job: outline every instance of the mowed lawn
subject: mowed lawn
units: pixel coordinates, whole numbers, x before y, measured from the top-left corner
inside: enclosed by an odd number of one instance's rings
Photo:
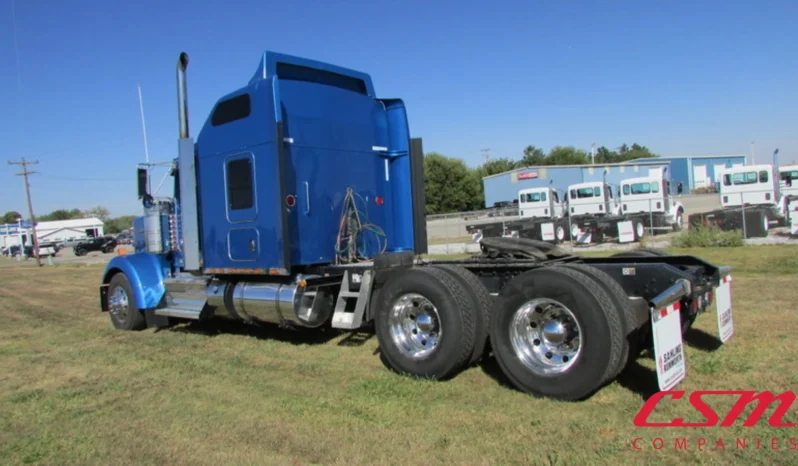
[[[533,398],[503,386],[494,364],[472,368],[448,382],[423,382],[399,377],[384,369],[376,353],[377,341],[371,334],[261,330],[242,325],[187,325],[163,331],[122,332],[114,330],[107,315],[98,311],[98,287],[102,266],[8,267],[0,269],[0,457],[3,464],[440,464],[797,464],[798,453],[789,440],[798,436],[798,428],[773,428],[766,423],[772,407],[755,427],[703,428],[635,428],[633,419],[647,397],[657,390],[653,361],[644,354],[621,378],[584,402],[568,403]],[[718,345],[715,310],[700,317],[687,339],[688,378],[677,388],[687,390],[768,390],[778,393],[798,387],[798,246],[764,246],[710,250],[680,251],[732,266],[735,336],[724,347]],[[705,419],[684,400],[663,400],[651,420],[663,422],[680,416],[690,423]],[[723,417],[735,400],[729,397],[706,399]],[[788,422],[798,422],[798,402],[784,417]],[[737,449],[736,439],[746,439],[747,449]],[[674,448],[683,437],[687,448]]]

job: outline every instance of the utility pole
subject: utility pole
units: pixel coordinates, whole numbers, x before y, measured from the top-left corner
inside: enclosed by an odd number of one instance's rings
[[[28,165],[34,165],[39,163],[38,160],[34,161],[26,161],[24,157],[23,157],[20,162],[15,162],[9,161],[8,165],[21,165],[23,170],[21,173],[15,174],[18,176],[23,176],[24,178],[27,200],[30,218],[32,233],[33,250],[38,266],[42,266],[39,255],[39,245],[36,230],[36,222],[33,210],[29,184],[28,175],[34,174],[38,172],[28,170]],[[20,243],[20,249],[23,250],[23,245]]]
[[[490,157],[490,152],[489,154],[490,149],[488,148],[481,149],[481,150],[485,159],[485,162],[489,161]]]

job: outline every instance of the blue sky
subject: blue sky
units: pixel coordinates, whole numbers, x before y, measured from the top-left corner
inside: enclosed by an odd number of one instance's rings
[[[188,86],[190,129],[195,137],[215,99],[247,83],[265,49],[331,62],[371,73],[379,97],[402,97],[409,108],[411,132],[424,138],[425,150],[462,158],[472,167],[482,162],[481,149],[490,147],[492,156],[518,158],[525,146],[573,145],[589,150],[591,143],[612,147],[635,141],[667,156],[747,153],[753,140],[758,162],[767,162],[777,146],[782,161],[798,160],[798,3],[791,1],[498,1],[490,2],[349,0],[324,2],[212,1],[129,2],[0,0],[0,177],[0,210],[27,211],[22,180],[6,162],[23,156],[40,161],[31,180],[35,211],[43,214],[58,208],[105,206],[116,216],[141,212],[135,193],[135,164],[145,159],[137,87],[142,86],[150,157],[162,162],[176,155],[177,135],[175,64],[180,51],[189,53]]]

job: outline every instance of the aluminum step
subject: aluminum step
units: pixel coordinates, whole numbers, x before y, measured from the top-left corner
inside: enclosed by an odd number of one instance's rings
[[[188,319],[199,320],[202,310],[197,311],[192,309],[170,308],[168,307],[166,308],[155,309],[153,312],[155,315],[169,317]]]
[[[367,270],[363,272],[359,291],[351,291],[349,287],[349,271],[345,272],[336,304],[331,324],[333,328],[352,330],[359,328],[362,324],[366,308],[369,301],[372,288],[372,270]],[[349,302],[356,299],[354,308],[351,312],[347,310]]]

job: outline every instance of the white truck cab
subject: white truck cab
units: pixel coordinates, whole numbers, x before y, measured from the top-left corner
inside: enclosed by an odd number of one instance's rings
[[[639,177],[626,179],[621,182],[620,196],[621,214],[647,213],[652,212],[666,215],[670,224],[681,229],[683,222],[684,206],[673,198],[668,191],[668,182],[661,177]]]
[[[559,198],[558,192],[550,187],[543,187],[539,188],[530,188],[519,190],[518,197],[519,215],[523,218],[561,218],[564,212],[562,203]]]
[[[798,196],[798,165],[792,164],[794,165],[783,165],[778,168],[779,176],[779,187],[782,194],[785,195]]]
[[[571,216],[584,215],[616,215],[620,213],[620,206],[613,194],[610,185],[600,181],[598,182],[589,182],[570,185],[568,189],[567,205]]]
[[[769,164],[762,164],[727,168],[722,171],[720,187],[720,198],[722,207],[737,207],[743,205],[772,205],[777,206],[781,202],[778,183],[774,173],[773,166]]]

